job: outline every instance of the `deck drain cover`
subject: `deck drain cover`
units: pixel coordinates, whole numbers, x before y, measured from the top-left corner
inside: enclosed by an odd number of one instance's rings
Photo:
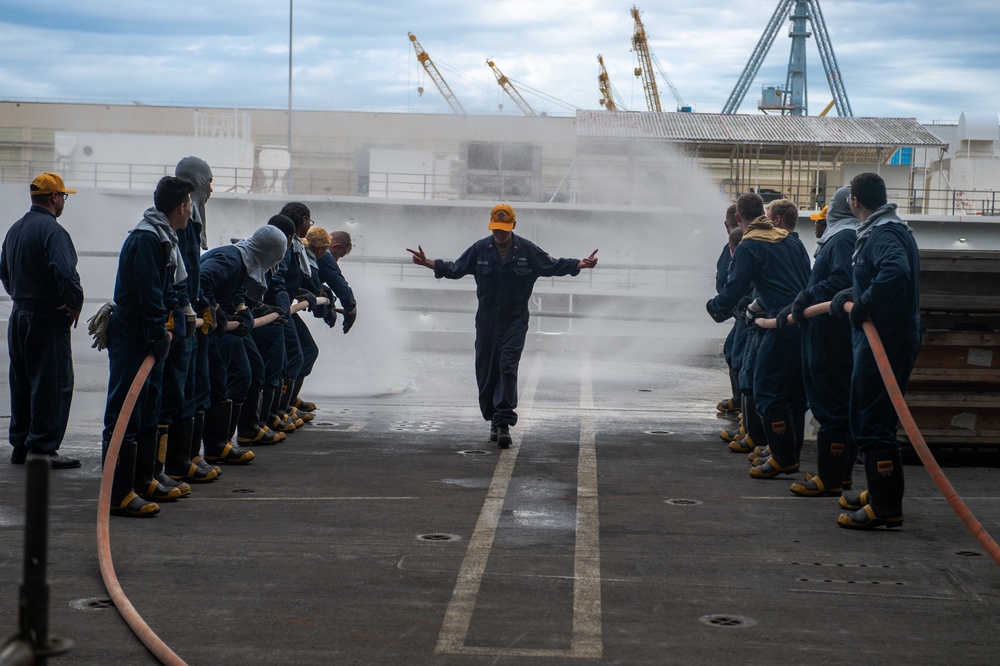
[[[424,421],[418,422],[404,421],[396,424],[393,428],[395,431],[416,432],[437,432],[443,424],[442,422],[432,421]]]
[[[447,541],[460,540],[459,536],[451,534],[437,533],[426,534],[418,535],[418,540],[436,542]]]
[[[488,452],[484,450],[471,449],[473,450],[462,450],[458,451],[459,454],[464,455],[470,456],[481,455],[486,455]]]
[[[752,627],[758,623],[754,620],[740,615],[720,614],[704,615],[699,620],[703,623],[712,626],[726,628],[742,629]]]
[[[638,389],[638,392],[651,392],[651,390],[649,389]]]
[[[662,430],[647,430],[645,434],[662,435],[671,435],[675,434],[674,431]]]
[[[70,607],[79,610],[102,610],[114,608],[114,604],[110,598],[104,597],[94,597],[92,598],[85,598],[74,600],[69,603]]]
[[[964,551],[956,551],[955,555],[966,557],[981,557],[983,553],[975,551],[968,551],[962,550]]]
[[[678,498],[668,499],[663,501],[667,504],[682,506],[695,505],[699,505],[703,503],[703,502],[699,500]]]

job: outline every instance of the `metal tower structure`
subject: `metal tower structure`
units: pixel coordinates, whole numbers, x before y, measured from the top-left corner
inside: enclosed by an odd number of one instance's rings
[[[496,78],[498,83],[511,98],[526,116],[537,116],[537,114],[520,93],[513,85],[509,78],[502,73],[492,60],[487,60],[486,63],[492,70]]]
[[[639,61],[639,67],[636,67],[634,72],[636,77],[641,77],[643,81],[643,89],[646,97],[647,107],[650,112],[662,112],[650,53],[644,27],[640,17],[640,13],[637,7],[633,6],[630,13],[634,19],[633,47]]]
[[[599,73],[598,77],[599,87],[602,96],[599,102],[602,107],[609,111],[616,111],[618,107],[610,80],[604,64],[602,55],[598,53],[597,58],[599,65]]]
[[[723,115],[736,113],[771,47],[783,21],[787,17],[792,23],[789,33],[792,44],[784,90],[774,91],[779,99],[775,105],[761,103],[760,108],[780,109],[783,114],[802,116],[808,113],[806,86],[806,40],[812,35],[807,28],[808,21],[816,36],[820,56],[838,114],[843,117],[854,116],[852,111],[818,0],[780,0],[777,7],[722,111]]]
[[[467,114],[459,101],[450,88],[427,53],[422,47],[414,34],[411,31],[408,35],[414,47],[418,61],[419,61],[442,94],[454,113],[459,114]]]

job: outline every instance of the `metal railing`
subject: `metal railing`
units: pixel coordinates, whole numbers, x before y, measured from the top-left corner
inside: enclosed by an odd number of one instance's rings
[[[356,196],[391,200],[501,200],[633,206],[655,206],[669,203],[662,172],[657,178],[640,177],[630,178],[628,169],[605,168],[594,170],[589,166],[557,176],[543,175],[539,177],[501,173],[485,180],[482,174],[473,174],[465,180],[453,173],[440,174],[393,172],[363,172],[350,169],[294,168],[284,174],[263,171],[257,168],[213,167],[215,191],[222,192],[298,195]],[[174,166],[145,164],[83,163],[60,164],[50,160],[0,162],[0,182],[26,183],[43,171],[57,170],[71,187],[152,190],[160,178],[173,173]],[[889,201],[897,204],[901,214],[1000,216],[1000,192],[993,189],[967,190],[889,188]],[[791,198],[804,214],[829,200],[836,188],[828,188],[819,194],[788,192],[774,194]]]

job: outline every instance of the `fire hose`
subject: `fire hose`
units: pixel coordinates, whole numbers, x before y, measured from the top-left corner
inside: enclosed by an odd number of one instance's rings
[[[111,490],[117,459],[127,426],[136,402],[154,364],[154,357],[150,353],[142,362],[131,385],[117,419],[105,458],[100,489],[97,516],[97,534],[98,556],[101,574],[106,588],[120,614],[139,639],[162,664],[181,665],[187,664],[161,640],[142,618],[126,596],[118,580],[114,569],[110,546],[109,525]],[[270,324],[279,319],[280,313],[272,313],[254,320],[254,328]],[[308,302],[298,301],[290,308],[293,313],[306,309]],[[317,297],[317,304],[325,305],[330,301],[324,297]]]
[[[918,428],[909,410],[892,370],[886,351],[874,325],[869,319],[863,322],[863,329],[877,364],[880,373],[895,410],[911,444],[934,483],[962,522],[989,555],[1000,565],[1000,547],[974,515],[958,494],[939,466]],[[808,318],[829,314],[830,302],[824,302],[805,308],[804,315]],[[776,318],[754,320],[757,327],[771,329],[776,328]],[[854,304],[849,302],[844,305],[844,311],[849,313]],[[795,323],[790,314],[787,323]]]

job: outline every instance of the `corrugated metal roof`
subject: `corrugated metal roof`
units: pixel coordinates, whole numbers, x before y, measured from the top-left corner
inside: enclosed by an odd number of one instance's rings
[[[879,118],[714,114],[656,112],[611,112],[599,110],[579,110],[576,115],[576,135],[580,138],[607,139],[642,139],[681,143],[713,143],[758,145],[781,144],[874,147],[878,146],[943,147],[947,144],[912,118]]]

